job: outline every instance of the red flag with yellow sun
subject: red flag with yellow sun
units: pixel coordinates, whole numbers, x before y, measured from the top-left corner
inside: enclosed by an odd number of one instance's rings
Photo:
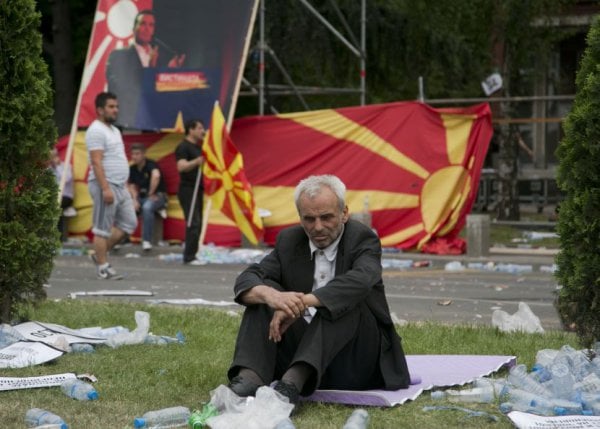
[[[244,170],[242,155],[234,145],[228,133],[224,117],[218,103],[215,103],[212,114],[210,126],[203,143],[203,155],[205,160],[202,168],[205,194],[211,198],[212,204],[236,224],[247,239],[253,244],[257,244],[263,238],[263,225],[254,201],[251,187]]]

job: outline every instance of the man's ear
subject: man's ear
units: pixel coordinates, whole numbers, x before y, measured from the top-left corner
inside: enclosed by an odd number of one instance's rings
[[[345,206],[343,211],[342,214],[342,222],[345,223],[348,221],[349,217],[349,211],[348,206]]]

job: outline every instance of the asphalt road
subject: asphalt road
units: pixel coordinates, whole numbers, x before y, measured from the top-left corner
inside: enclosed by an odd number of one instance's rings
[[[461,260],[464,264],[470,260],[464,257],[440,257],[424,255],[400,254],[386,257],[431,261],[430,267],[384,270],[384,281],[390,309],[398,319],[410,321],[435,321],[453,324],[466,323],[491,325],[491,316],[494,309],[501,309],[511,314],[517,311],[519,301],[525,302],[540,319],[544,329],[562,329],[553,304],[557,283],[552,274],[540,271],[540,266],[552,265],[552,256],[521,255],[512,257],[499,255],[477,260],[533,265],[533,272],[522,274],[469,270],[458,272],[447,271],[443,268],[448,261]],[[60,299],[98,299],[125,300],[131,302],[148,302],[152,300],[174,299],[210,301],[206,305],[229,309],[241,309],[232,300],[232,288],[235,278],[246,266],[239,264],[209,264],[202,266],[184,266],[180,263],[160,260],[158,255],[166,251],[157,249],[140,257],[130,257],[141,253],[137,246],[132,246],[111,257],[112,265],[127,277],[120,281],[97,280],[94,263],[86,256],[60,256],[55,259],[55,266],[47,288],[48,297]],[[153,296],[81,296],[78,292],[94,293],[98,291],[128,291],[133,293],[148,292]]]

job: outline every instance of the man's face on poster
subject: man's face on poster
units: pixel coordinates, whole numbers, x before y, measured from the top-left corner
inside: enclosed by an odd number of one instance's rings
[[[134,27],[134,32],[135,38],[137,43],[141,45],[146,45],[151,43],[154,36],[155,28],[155,17],[150,14],[142,14],[137,17]]]

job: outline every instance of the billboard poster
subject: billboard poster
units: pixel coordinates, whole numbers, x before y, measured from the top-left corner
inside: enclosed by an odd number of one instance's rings
[[[99,0],[96,13],[81,85],[81,101],[77,123],[78,127],[87,127],[95,118],[94,99],[97,93],[109,90],[117,95],[120,108],[117,124],[126,129],[158,131],[180,129],[184,120],[200,118],[208,124],[214,101],[218,100],[226,117],[235,106],[235,98],[245,59],[245,49],[250,38],[258,0],[105,0]]]

